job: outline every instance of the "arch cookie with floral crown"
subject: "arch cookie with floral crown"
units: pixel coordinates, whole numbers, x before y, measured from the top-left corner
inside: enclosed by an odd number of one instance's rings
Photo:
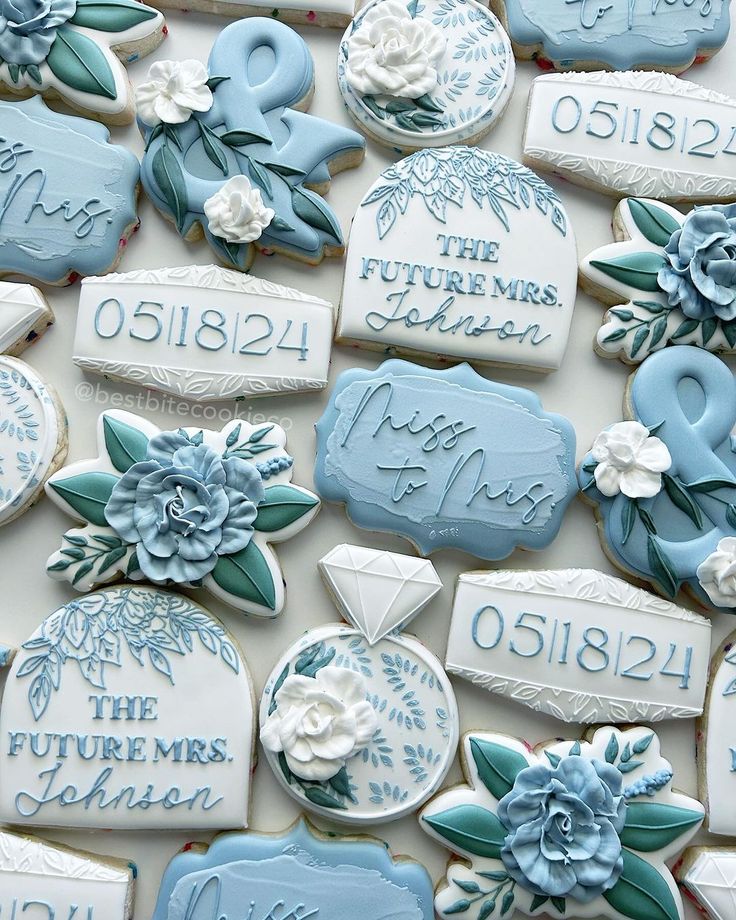
[[[38,93],[59,98],[82,113],[112,124],[122,124],[134,120],[134,107],[131,90],[124,64],[142,57],[156,49],[166,34],[164,18],[160,11],[135,0],[54,0],[40,5],[34,0],[16,0],[4,4],[0,18],[0,89],[24,96]]]
[[[194,240],[204,236],[220,261],[245,271],[250,267],[257,251],[275,251],[314,265],[328,255],[341,255],[345,246],[338,220],[319,193],[327,192],[332,174],[362,162],[366,142],[358,133],[303,112],[314,90],[313,63],[307,44],[292,28],[272,19],[258,18],[232,23],[218,35],[209,57],[209,70],[196,60],[157,62],[151,67],[147,81],[137,87],[138,122],[147,144],[142,166],[142,183],[155,206],[174,223],[184,239]]]
[[[598,299],[611,305],[596,336],[595,347],[599,354],[634,364],[667,345],[695,345],[716,352],[733,352],[736,348],[736,205],[705,205],[696,207],[686,215],[667,205],[647,199],[629,198],[620,203],[614,214],[613,227],[615,242],[596,250],[582,260],[580,267],[581,286]]]
[[[546,0],[492,0],[491,6],[497,9],[509,32],[518,55],[526,59],[537,59],[560,70],[580,69],[585,70],[658,70],[680,73],[696,62],[709,58],[725,44],[730,29],[729,0],[623,0],[619,2],[590,4],[582,0],[553,4]]]
[[[255,720],[252,692],[247,666],[233,640],[216,619],[189,599],[151,587],[128,584],[103,590],[70,601],[53,612],[20,648],[9,672],[0,710],[0,730],[7,743],[0,755],[0,820],[15,825],[131,829],[218,829],[247,827]]]
[[[49,843],[33,836],[2,830],[0,834],[0,915],[33,917],[34,911],[38,917],[89,920],[132,920],[134,885],[137,872],[134,863],[121,859],[103,856]]]
[[[736,442],[731,434],[736,424],[736,381],[730,368],[716,356],[701,348],[686,346],[661,350],[651,355],[629,379],[624,406],[625,421],[613,424],[599,434],[580,467],[579,480],[583,496],[594,506],[602,545],[613,562],[631,576],[649,582],[667,597],[674,598],[682,587],[708,609],[734,613],[736,606]]]
[[[101,414],[98,424],[99,457],[62,468],[46,483],[47,494],[69,515],[83,524],[64,533],[61,548],[48,559],[47,572],[51,577],[69,582],[81,591],[124,577],[139,581],[204,588],[239,611],[269,618],[281,612],[285,599],[285,587],[278,559],[269,544],[289,539],[303,529],[319,510],[319,499],[309,491],[291,483],[293,459],[285,450],[286,432],[275,424],[256,426],[234,419],[220,431],[192,428],[163,431],[141,417],[116,409]]]
[[[44,483],[63,463],[67,452],[67,423],[65,411],[56,393],[31,366],[17,357],[53,324],[54,316],[42,292],[30,285],[0,281],[0,457],[0,527],[11,522],[29,508],[43,495]]]
[[[308,630],[279,660],[266,683],[260,706],[260,737],[267,761],[282,786],[304,807],[333,820],[356,825],[391,821],[415,810],[440,786],[454,759],[458,738],[458,711],[452,687],[438,660],[416,640],[400,634],[400,630],[442,587],[432,565],[424,559],[341,544],[318,563],[325,582],[352,625],[332,624]],[[315,718],[321,722],[316,732]]]
[[[586,741],[551,741],[532,749],[519,740],[500,734],[470,732],[463,741],[463,767],[468,784],[440,794],[420,813],[421,828],[457,854],[435,896],[435,908],[439,919],[462,913],[468,920],[498,920],[515,914],[559,918],[609,917],[613,920],[684,920],[680,893],[666,863],[679,853],[703,822],[703,807],[695,800],[672,790],[673,769],[661,754],[658,736],[644,726],[621,730],[608,726],[597,729]]]
[[[426,354],[485,363],[521,365],[545,372],[559,368],[566,348],[577,288],[577,254],[573,230],[557,193],[531,170],[502,155],[474,148],[456,146],[420,151],[385,169],[362,200],[351,228],[337,335],[337,340],[376,350]],[[534,240],[538,256],[529,263],[529,240]]]
[[[343,36],[338,55],[338,82],[349,113],[375,141],[406,152],[420,148],[479,142],[503,114],[513,91],[515,64],[510,41],[497,18],[486,8],[473,0],[374,0],[360,11]]]

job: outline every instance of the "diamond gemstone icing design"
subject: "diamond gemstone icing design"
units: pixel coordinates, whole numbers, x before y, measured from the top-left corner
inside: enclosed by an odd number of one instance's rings
[[[723,848],[705,848],[698,850],[697,858],[681,879],[685,888],[713,920],[731,920],[736,914],[736,851]]]
[[[396,553],[347,544],[337,546],[319,561],[319,568],[343,614],[362,632],[369,644],[374,645],[387,634],[405,624],[419,613],[443,586],[433,566],[428,560]]]

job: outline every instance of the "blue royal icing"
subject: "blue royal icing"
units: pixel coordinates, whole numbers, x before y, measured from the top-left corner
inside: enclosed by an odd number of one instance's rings
[[[632,499],[621,493],[611,496],[602,495],[595,483],[596,459],[588,452],[581,465],[579,481],[588,499],[596,505],[607,546],[622,569],[657,586],[666,595],[673,596],[684,586],[710,608],[732,610],[736,604],[713,603],[698,576],[698,568],[716,552],[722,540],[736,537],[736,456],[731,434],[736,424],[736,379],[728,366],[715,355],[694,346],[662,349],[647,358],[633,377],[627,404],[627,416],[643,424],[666,445],[673,462],[662,475],[662,486],[654,497]]]
[[[51,283],[63,280],[72,272],[83,275],[104,273],[117,259],[119,248],[136,220],[136,188],[139,177],[139,164],[134,155],[122,147],[109,144],[109,130],[102,125],[79,117],[54,113],[38,98],[16,103],[0,102],[0,265],[0,274],[18,274]]]
[[[539,399],[528,391],[487,381],[466,364],[443,371],[429,370],[405,361],[391,360],[372,371],[353,369],[340,374],[327,409],[316,426],[318,449],[314,483],[325,499],[347,503],[348,514],[358,527],[399,533],[412,541],[425,554],[443,547],[455,547],[486,559],[503,559],[517,547],[543,548],[556,536],[565,510],[576,491],[574,471],[575,436],[571,423],[561,416],[543,412]]]
[[[659,65],[668,69],[687,69],[698,54],[719,49],[726,41],[729,31],[729,0],[592,0],[503,0],[511,39],[522,46],[542,45],[544,56],[565,67],[584,61],[594,61],[616,70],[625,70],[642,65]]]
[[[273,920],[275,915],[284,920],[341,920],[354,915],[358,904],[361,920],[433,920],[433,896],[431,880],[423,866],[410,860],[394,861],[384,844],[370,839],[323,839],[314,835],[303,819],[283,834],[226,834],[218,837],[205,853],[191,849],[176,855],[165,871],[152,920],[216,920],[242,917],[246,920]]]
[[[337,218],[321,197],[304,186],[326,186],[330,181],[330,165],[352,151],[362,155],[366,142],[358,133],[292,108],[309,96],[314,81],[312,57],[304,40],[293,30],[279,22],[259,17],[232,23],[219,34],[208,59],[213,102],[211,108],[181,124],[151,127],[138,120],[147,144],[142,166],[142,181],[147,192],[159,209],[174,219],[183,237],[199,222],[208,241],[221,260],[242,269],[248,269],[256,252],[250,243],[227,243],[209,230],[203,206],[232,177],[243,174],[261,194],[264,205],[276,214],[258,239],[258,248],[277,250],[315,264],[326,254],[342,252],[343,238]],[[156,179],[168,174],[167,189]]]

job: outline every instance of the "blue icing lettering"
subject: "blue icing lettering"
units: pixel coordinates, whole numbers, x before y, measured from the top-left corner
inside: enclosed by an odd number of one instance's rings
[[[329,407],[317,425],[318,452],[315,479],[319,492],[329,500],[346,502],[351,519],[359,526],[400,533],[415,542],[423,553],[445,546],[455,546],[487,559],[503,559],[517,546],[544,547],[556,536],[565,508],[577,490],[572,475],[575,440],[571,424],[562,417],[543,413],[536,397],[527,391],[488,382],[465,364],[446,371],[430,371],[402,361],[388,361],[374,371],[351,370],[339,376]]]
[[[544,55],[556,62],[597,61],[613,69],[624,70],[643,64],[659,64],[666,67],[688,67],[699,51],[718,49],[725,43],[729,30],[729,0],[563,0],[504,0],[511,39],[523,46],[543,45]]]

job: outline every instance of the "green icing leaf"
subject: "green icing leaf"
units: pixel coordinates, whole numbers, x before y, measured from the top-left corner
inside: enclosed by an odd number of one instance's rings
[[[291,486],[285,485],[278,485],[266,488],[264,501],[258,506],[258,514],[253,526],[256,530],[271,533],[282,529],[294,523],[319,503],[318,499]]]
[[[674,331],[670,337],[673,341],[691,334],[693,332],[697,329],[700,324],[698,320],[692,319],[685,319]]]
[[[628,202],[631,215],[638,229],[649,242],[663,247],[668,244],[673,233],[680,229],[680,223],[673,217],[661,208],[648,201],[637,199],[629,199]]]
[[[704,321],[703,321],[701,329],[702,341],[704,346],[708,344],[708,343],[715,333],[718,326],[718,319],[715,317],[710,317]]]
[[[107,526],[107,521],[104,515],[104,509],[119,478],[114,474],[103,472],[88,472],[50,483],[51,487],[79,514],[81,518],[99,526]]]
[[[649,920],[680,920],[680,912],[669,886],[660,873],[649,863],[624,848],[623,853],[624,866],[622,874],[615,886],[602,894],[606,901],[623,916],[635,920],[642,918]]]
[[[135,463],[145,460],[147,456],[148,437],[139,430],[109,415],[103,415],[103,429],[106,449],[115,468],[123,474]]]
[[[548,896],[534,895],[529,909],[532,912],[538,909],[548,901]]]
[[[212,163],[219,168],[224,177],[228,175],[228,169],[227,160],[220,147],[220,142],[218,137],[208,126],[197,120],[201,140],[206,154]]]
[[[225,144],[232,147],[239,147],[259,143],[272,144],[271,140],[251,132],[239,130],[233,130],[224,133],[219,137],[220,141]],[[230,78],[220,78],[224,80]]]
[[[566,910],[566,902],[564,898],[554,896],[549,899],[554,908],[561,914],[565,914]]]
[[[721,328],[726,338],[730,348],[733,349],[736,345],[736,320],[733,320],[725,322],[721,321]]]
[[[316,230],[320,230],[339,244],[343,243],[341,230],[334,216],[327,205],[316,195],[296,187],[292,187],[292,206],[295,212],[303,221]]]
[[[84,34],[66,26],[60,26],[46,60],[49,67],[55,76],[66,85],[81,92],[102,96],[113,100],[117,98],[117,93],[114,76],[107,60],[97,43]]]
[[[443,114],[444,110],[427,94],[415,99],[414,101],[416,105],[428,111]]]
[[[669,597],[675,597],[679,589],[679,583],[670,560],[653,535],[649,534],[647,541],[648,562],[653,576]]]
[[[234,596],[271,609],[275,609],[275,587],[272,575],[264,556],[253,539],[245,548],[234,554],[220,557],[212,573],[213,578],[217,585]]]
[[[345,810],[345,806],[336,799],[331,796],[321,788],[317,786],[309,786],[304,789],[304,793],[307,799],[314,804],[325,808]]]
[[[462,850],[475,855],[496,859],[500,858],[500,851],[507,833],[495,814],[478,806],[470,805],[463,805],[429,816],[424,816],[423,820],[439,835]]]
[[[157,11],[135,0],[78,0],[74,16],[69,20],[72,24],[105,32],[122,32],[155,18],[158,14]]]
[[[622,537],[622,544],[626,543],[632,532],[636,519],[636,514],[637,510],[635,500],[626,499],[623,504],[621,517]]]
[[[688,831],[702,822],[703,818],[702,813],[670,805],[653,802],[630,802],[627,808],[625,827],[620,837],[623,845],[642,852],[652,852],[666,847]]]
[[[614,764],[619,752],[619,744],[617,740],[616,735],[612,733],[606,748],[605,755],[605,761],[610,764]]]
[[[590,260],[592,266],[615,280],[639,290],[650,292],[656,292],[660,290],[657,280],[658,271],[667,263],[664,256],[658,253],[638,252],[606,260]]]
[[[502,745],[471,736],[470,743],[470,750],[481,780],[490,793],[499,800],[505,796],[513,787],[515,779],[519,772],[529,766],[527,760],[519,753]]]
[[[697,528],[701,529],[703,525],[702,514],[699,507],[692,499],[685,488],[674,478],[664,473],[663,478],[666,493],[675,506],[686,514]]]
[[[161,145],[155,153],[152,163],[152,169],[154,177],[163,197],[175,218],[177,228],[181,233],[187,212],[187,192],[181,168],[175,155],[167,145]]]

